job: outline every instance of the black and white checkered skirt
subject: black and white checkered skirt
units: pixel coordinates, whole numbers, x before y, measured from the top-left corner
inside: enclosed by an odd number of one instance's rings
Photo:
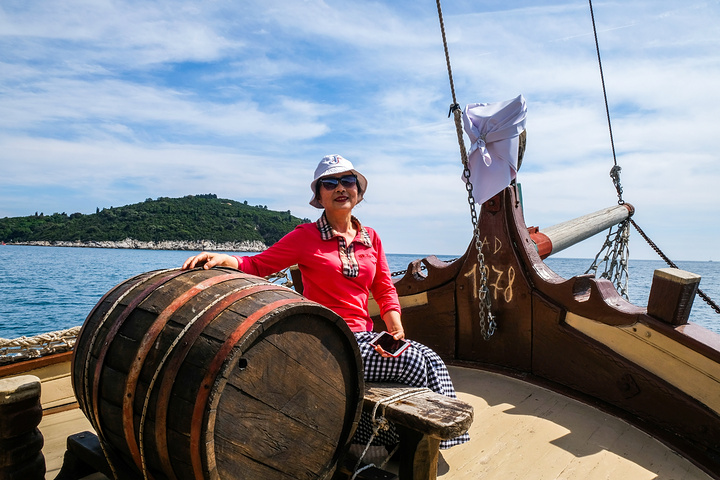
[[[434,351],[422,344],[412,341],[409,347],[399,357],[381,357],[369,343],[377,334],[373,332],[355,332],[364,365],[364,378],[366,382],[392,382],[404,384],[413,387],[426,387],[433,391],[457,399],[453,385],[446,366],[442,360]],[[363,411],[357,431],[353,439],[354,443],[366,444],[372,435],[371,415]],[[392,445],[398,443],[398,438],[394,428],[387,431],[383,431],[373,440],[372,445]],[[440,445],[440,449],[446,449],[469,441],[469,435],[466,433],[455,438],[442,441]]]

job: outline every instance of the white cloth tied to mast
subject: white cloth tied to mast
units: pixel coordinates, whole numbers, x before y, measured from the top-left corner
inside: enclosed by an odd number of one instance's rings
[[[464,129],[471,141],[468,159],[470,174],[470,181],[473,186],[473,196],[476,202],[481,204],[494,196],[508,186],[512,180],[516,178],[518,157],[519,136],[525,128],[527,108],[524,97],[520,95],[514,99],[502,102],[468,104],[463,113]]]

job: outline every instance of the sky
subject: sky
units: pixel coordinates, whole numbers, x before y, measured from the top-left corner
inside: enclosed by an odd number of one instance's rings
[[[388,253],[461,255],[471,242],[472,230],[455,127],[447,112],[452,100],[435,1],[268,0],[156,1],[100,0],[4,0],[0,4],[0,218],[59,212],[92,214],[98,209],[137,203],[146,199],[210,193],[315,220],[320,213],[308,204],[313,170],[324,154],[341,154],[369,179],[368,192],[355,212],[363,223],[377,229]],[[636,208],[635,221],[669,257],[675,260],[718,260],[720,169],[717,125],[720,108],[720,1],[621,0],[593,2],[624,200]],[[497,102],[523,95],[527,102],[528,145],[518,180],[522,186],[526,224],[542,228],[617,204],[617,195],[609,175],[613,160],[589,6],[587,1],[447,0],[442,4],[458,104]],[[562,257],[593,258],[603,243],[603,233],[557,254]],[[630,259],[658,259],[634,229],[630,241]]]

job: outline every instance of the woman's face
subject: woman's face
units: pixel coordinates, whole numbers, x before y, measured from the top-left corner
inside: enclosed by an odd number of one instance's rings
[[[351,211],[358,202],[358,187],[356,181],[349,184],[348,180],[353,180],[355,176],[349,171],[344,173],[323,177],[318,181],[319,189],[319,201],[326,211]],[[332,188],[328,188],[323,181],[327,179],[334,179],[338,180]]]

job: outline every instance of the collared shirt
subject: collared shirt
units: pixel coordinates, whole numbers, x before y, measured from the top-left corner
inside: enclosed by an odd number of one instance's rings
[[[372,247],[372,243],[367,231],[353,215],[351,218],[351,222],[358,232],[354,241],[348,246],[344,237],[334,230],[328,221],[325,212],[316,222],[317,227],[320,232],[322,240],[328,241],[335,237],[338,239],[338,251],[340,259],[342,263],[342,272],[346,277],[353,278],[358,276],[359,272],[359,265],[354,254],[354,244],[356,240],[368,247]]]
[[[358,230],[355,238],[347,245],[344,238],[332,230],[324,215],[317,222],[302,224],[266,250],[254,256],[237,257],[240,270],[258,276],[267,276],[297,263],[303,277],[304,296],[329,308],[342,317],[354,332],[372,330],[373,324],[368,312],[368,302],[370,291],[379,305],[381,316],[391,310],[401,311],[398,298],[380,239],[373,229],[362,226],[356,218],[351,219]]]

